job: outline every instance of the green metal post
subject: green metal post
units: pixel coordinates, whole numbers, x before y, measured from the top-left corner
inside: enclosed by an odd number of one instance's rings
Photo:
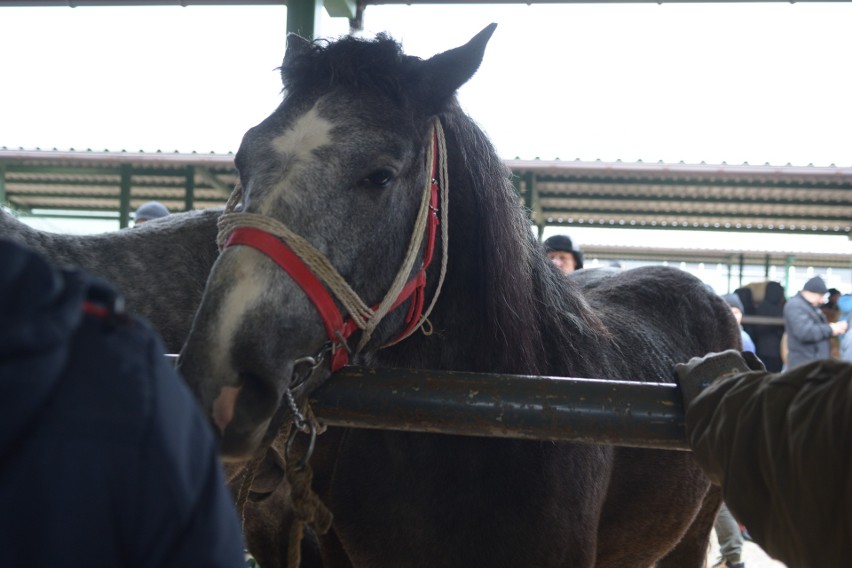
[[[323,4],[323,0],[288,0],[287,5],[287,32],[296,34],[307,39],[313,39],[317,37],[318,33],[318,25],[320,20]]]
[[[743,287],[744,265],[744,255],[740,253],[739,258],[739,287]]]
[[[534,174],[530,174],[527,182],[531,205],[532,214],[536,221],[537,228],[538,230],[537,235],[539,242],[542,238],[544,229],[546,222],[540,198],[537,181],[537,176]]]
[[[0,163],[0,204],[6,203],[7,199],[6,188],[6,167],[5,163]]]
[[[728,257],[727,268],[727,289],[730,294],[731,290],[731,282],[733,275],[733,269],[731,259],[732,258]]]
[[[186,171],[185,188],[184,211],[191,211],[194,207],[195,174],[195,166],[187,166]]]
[[[785,271],[785,282],[784,284],[785,292],[788,298],[796,294],[791,290],[792,274],[793,266],[795,258],[793,255],[789,255],[786,260]]]
[[[130,165],[124,164],[121,167],[120,194],[119,221],[119,225],[121,229],[129,227],[130,204],[132,176],[132,169]]]

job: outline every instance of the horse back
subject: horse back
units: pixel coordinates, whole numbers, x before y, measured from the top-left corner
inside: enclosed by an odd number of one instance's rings
[[[741,346],[739,328],[727,304],[705,284],[693,275],[679,269],[662,266],[648,266],[622,271],[615,271],[595,269],[578,272],[571,276],[581,285],[588,302],[614,336],[615,360],[621,362],[624,368],[616,372],[625,372],[629,369],[643,369],[652,375],[640,377],[619,377],[645,381],[672,382],[674,364],[686,361],[690,358]]]

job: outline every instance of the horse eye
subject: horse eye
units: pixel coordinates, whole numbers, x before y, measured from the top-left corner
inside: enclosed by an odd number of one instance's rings
[[[364,178],[360,180],[358,185],[364,187],[384,187],[393,180],[394,174],[391,170],[385,169],[380,169],[370,173]]]

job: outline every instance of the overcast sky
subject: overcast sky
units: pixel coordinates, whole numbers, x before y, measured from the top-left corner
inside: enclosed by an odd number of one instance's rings
[[[837,165],[852,166],[852,75],[850,71],[852,3],[776,3],[746,4],[688,4],[369,6],[364,17],[368,33],[387,30],[401,41],[408,53],[424,57],[460,45],[492,20],[499,24],[479,73],[459,92],[466,110],[485,128],[504,157],[665,161]],[[278,6],[0,8],[0,146],[220,152],[235,151],[244,132],[271,112],[279,102],[280,82],[276,70],[284,54],[286,8]],[[324,18],[322,34],[332,36],[347,33],[347,20]]]
[[[503,157],[559,159],[772,164],[852,166],[852,74],[850,70],[852,3],[754,3],[499,5],[369,6],[365,15],[366,34],[387,31],[400,40],[408,53],[426,58],[463,43],[491,21],[499,23],[478,73],[459,93],[463,106],[491,137]],[[170,6],[162,7],[84,7],[0,8],[0,147],[219,152],[236,151],[243,133],[274,110],[280,100],[279,66],[285,50],[286,8],[279,6]],[[321,34],[334,37],[349,31],[346,19],[323,19]],[[807,245],[807,249],[850,251],[848,239],[835,237],[830,245]],[[727,240],[714,233],[714,245],[726,246]],[[786,248],[778,238],[770,248]]]

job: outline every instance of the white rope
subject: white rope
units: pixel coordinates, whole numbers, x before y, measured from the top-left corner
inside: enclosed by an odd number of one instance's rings
[[[233,230],[239,227],[253,227],[281,238],[339,300],[353,321],[364,332],[355,351],[359,352],[368,342],[373,332],[386,315],[404,287],[421,248],[428,219],[432,183],[431,176],[427,176],[425,187],[404,261],[385,296],[375,311],[364,302],[326,258],[304,238],[293,232],[282,223],[270,217],[258,214],[234,211],[242,199],[242,186],[238,183],[228,200],[223,214],[218,221],[217,243],[221,251]],[[423,324],[434,306],[441,288],[446,273],[448,232],[447,222],[448,188],[446,161],[446,143],[440,122],[436,119],[433,127],[439,150],[438,159],[440,179],[444,185],[441,189],[442,225],[442,262],[438,286],[429,307],[406,337]],[[433,143],[429,143],[426,155],[427,172],[431,172],[434,155]]]
[[[427,332],[423,327],[432,311],[441,292],[446,273],[448,262],[448,206],[449,180],[446,157],[447,153],[445,137],[441,123],[436,119],[435,123],[436,135],[438,143],[438,173],[439,179],[442,184],[440,193],[441,199],[441,233],[442,255],[439,277],[435,292],[429,305],[423,313],[416,326],[413,326],[409,332],[399,337],[385,347],[397,344],[411,335],[418,329],[423,329],[424,335],[430,335],[431,331]]]

